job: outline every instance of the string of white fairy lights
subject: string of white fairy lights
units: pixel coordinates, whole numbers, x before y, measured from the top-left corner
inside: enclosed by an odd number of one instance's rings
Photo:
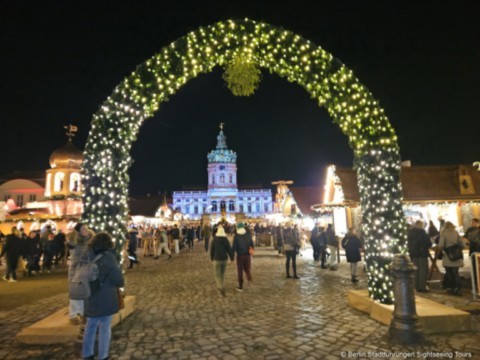
[[[253,93],[260,80],[259,68],[263,68],[303,87],[320,106],[325,106],[334,121],[348,138],[354,153],[362,205],[369,293],[374,299],[383,303],[392,303],[394,286],[388,269],[394,254],[404,252],[406,239],[405,221],[403,217],[400,178],[400,159],[396,136],[383,110],[371,94],[342,63],[320,47],[296,34],[278,27],[246,19],[220,22],[207,27],[202,27],[177,40],[137,67],[135,71],[121,82],[93,116],[92,127],[87,141],[83,166],[84,198],[84,219],[93,229],[111,231],[119,250],[123,245],[126,234],[128,183],[128,169],[131,164],[130,150],[143,121],[153,115],[159,106],[187,82],[201,73],[209,73],[217,64],[226,68],[225,79],[230,88],[239,96]]]

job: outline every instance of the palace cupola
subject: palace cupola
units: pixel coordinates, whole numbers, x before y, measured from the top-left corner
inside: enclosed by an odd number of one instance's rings
[[[52,153],[49,160],[51,168],[46,171],[46,178],[45,197],[50,201],[50,212],[59,215],[72,215],[81,213],[81,196],[82,192],[81,185],[81,166],[84,159],[82,151],[77,148],[73,143],[72,138],[77,130],[77,126],[66,126],[68,139],[66,144]],[[61,201],[61,207],[57,202]]]
[[[226,142],[226,137],[223,131],[224,123],[220,123],[220,132],[217,138],[217,144],[216,149],[207,154],[208,164],[208,195],[210,202],[208,209],[208,213],[217,213],[236,212],[238,208],[238,204],[236,200],[238,191],[237,178],[237,168],[236,164],[237,154],[233,151],[228,149]]]
[[[208,162],[208,189],[233,188],[237,189],[237,168],[236,164],[237,154],[233,151],[228,149],[226,142],[226,136],[224,135],[223,128],[224,124],[220,123],[220,132],[217,138],[217,144],[216,149],[207,154]]]

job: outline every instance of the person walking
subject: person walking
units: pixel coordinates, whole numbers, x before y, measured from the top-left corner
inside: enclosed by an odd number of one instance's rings
[[[25,242],[24,251],[24,255],[27,260],[27,272],[29,277],[33,277],[33,271],[39,271],[38,262],[38,255],[40,248],[40,238],[37,232],[31,230]]]
[[[161,254],[162,254],[162,250],[166,252],[165,253],[169,255],[169,260],[172,256],[169,246],[167,232],[164,226],[160,226],[156,231],[155,238],[158,238],[158,245],[157,252],[154,258],[154,259],[158,259]]]
[[[42,240],[41,241],[43,245],[43,252],[42,273],[51,273],[52,265],[56,251],[56,245],[54,239],[55,235],[50,225],[47,225],[46,229],[42,236],[41,235]]]
[[[344,238],[343,238],[341,243],[342,247],[345,251],[347,262],[350,263],[351,281],[355,283],[359,281],[357,275],[357,264],[361,259],[361,254],[362,244],[360,240],[357,236],[355,232],[354,228],[350,228]]]
[[[174,224],[174,226],[172,230],[171,229],[171,234],[174,244],[174,250],[176,254],[178,254],[180,249],[180,231],[177,224]]]
[[[331,270],[337,270],[337,257],[338,241],[333,230],[333,228],[332,224],[328,224],[325,233],[327,246],[330,253],[329,260],[328,268]]]
[[[19,232],[16,226],[11,228],[11,233],[6,236],[5,244],[2,249],[0,254],[0,258],[5,255],[7,268],[5,276],[4,275],[3,280],[10,282],[17,282],[17,276],[16,271],[19,259],[22,254],[23,248],[22,241],[19,236]]]
[[[205,244],[205,251],[208,252],[209,248],[210,241],[212,234],[212,229],[210,225],[211,224],[206,223],[203,227],[201,233],[203,240],[204,238]]]
[[[98,359],[103,360],[108,359],[111,335],[111,322],[113,317],[119,310],[118,293],[120,288],[124,286],[124,279],[119,265],[113,253],[113,241],[111,235],[105,232],[100,232],[91,239],[88,245],[89,258],[92,260],[99,255],[102,255],[96,262],[98,269],[98,278],[100,282],[100,287],[89,298],[85,300],[85,315],[87,320],[83,339],[82,350],[83,359],[94,360],[94,349],[95,339],[98,331]]]
[[[194,247],[195,231],[195,229],[193,225],[188,225],[186,233],[186,237],[188,245],[189,250],[190,252],[193,251]]]
[[[224,277],[228,260],[229,257],[233,262],[234,256],[233,251],[224,229],[220,224],[217,228],[216,233],[210,247],[210,258],[213,263],[215,282],[216,280],[217,290],[220,296],[225,296]]]
[[[442,261],[446,271],[444,279],[443,285],[450,294],[461,296],[461,281],[459,273],[459,268],[464,266],[463,258],[458,260],[451,260],[446,253],[445,250],[450,247],[456,245],[460,246],[463,250],[464,246],[464,243],[462,239],[451,222],[447,221],[443,229],[440,234],[439,247],[444,253]]]
[[[254,244],[251,236],[249,232],[247,232],[243,223],[238,223],[236,232],[234,236],[233,245],[233,253],[236,254],[237,269],[238,287],[235,289],[238,291],[243,291],[243,272],[245,272],[248,281],[250,285],[252,281],[251,268],[251,253],[254,249]]]
[[[292,222],[288,222],[285,229],[283,229],[284,246],[286,258],[286,278],[293,278],[290,274],[290,263],[292,263],[293,277],[295,279],[300,279],[297,275],[296,261],[296,257],[297,251],[300,247],[300,242],[295,231],[294,231]]]
[[[415,223],[413,228],[409,230],[407,237],[407,245],[409,254],[412,261],[416,268],[415,273],[415,287],[418,292],[428,292],[427,282],[428,272],[428,266],[429,248],[431,247],[432,243],[426,231],[425,230],[423,221],[419,220],[415,222]]]

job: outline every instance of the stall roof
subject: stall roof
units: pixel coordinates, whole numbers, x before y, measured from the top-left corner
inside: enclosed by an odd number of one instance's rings
[[[480,200],[480,173],[474,166],[468,165],[451,165],[449,166],[418,166],[402,167],[401,172],[401,179],[404,201],[408,202],[467,201],[475,201]],[[358,189],[356,171],[350,168],[342,168],[336,167],[336,174],[341,182],[342,187],[344,194],[345,201],[359,202],[360,197]]]
[[[308,214],[311,212],[311,208],[314,204],[318,204],[322,198],[322,189],[319,185],[314,187],[289,187],[289,191],[290,190],[300,210],[304,214]]]
[[[152,196],[130,197],[128,201],[130,215],[141,215],[149,217],[154,217],[156,212],[161,205],[164,199],[164,195],[154,195]]]

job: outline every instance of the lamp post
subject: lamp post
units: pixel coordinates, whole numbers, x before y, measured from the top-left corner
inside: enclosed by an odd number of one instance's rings
[[[392,340],[402,343],[410,344],[423,342],[425,340],[423,331],[417,315],[416,310],[414,287],[414,277],[415,267],[407,254],[396,254],[391,267],[394,279],[394,299],[395,297],[393,318],[390,324],[389,333]]]

